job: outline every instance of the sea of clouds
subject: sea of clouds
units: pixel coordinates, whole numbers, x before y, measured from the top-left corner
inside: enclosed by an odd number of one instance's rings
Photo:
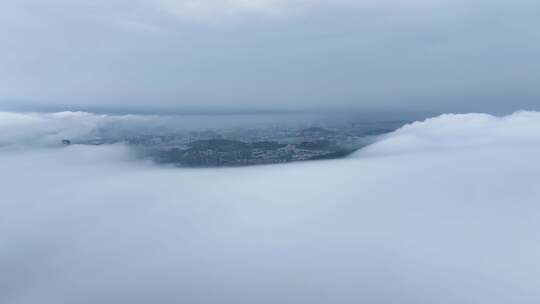
[[[121,119],[134,119],[139,124],[150,118],[131,116],[116,117],[83,113],[26,114],[0,112],[0,303],[12,304],[59,303],[404,303],[416,304],[495,303],[539,303],[540,291],[540,112],[520,112],[500,118],[484,114],[446,115],[407,125],[379,139],[376,143],[343,160],[225,169],[182,169],[156,165],[134,158],[128,147],[121,145],[84,146],[76,145],[62,147],[57,140],[86,136]]]

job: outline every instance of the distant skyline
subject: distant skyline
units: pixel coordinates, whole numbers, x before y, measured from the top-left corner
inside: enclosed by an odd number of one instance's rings
[[[540,2],[532,0],[505,1],[395,0],[157,0],[97,0],[92,2],[67,0],[5,0],[0,6],[0,109],[121,109],[137,111],[188,111],[225,112],[355,110],[429,112],[474,112],[507,113],[521,109],[540,110]]]

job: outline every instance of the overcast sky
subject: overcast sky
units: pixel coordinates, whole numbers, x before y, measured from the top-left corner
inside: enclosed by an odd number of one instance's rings
[[[354,108],[371,109],[496,112],[540,108],[540,2],[536,0],[499,1],[477,0],[190,0],[3,0],[0,4],[0,107],[27,106],[33,107],[56,106],[68,109],[100,107],[118,108],[283,109]]]

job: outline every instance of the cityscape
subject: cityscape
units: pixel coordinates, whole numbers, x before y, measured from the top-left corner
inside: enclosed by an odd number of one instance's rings
[[[357,122],[317,124],[281,124],[252,127],[220,128],[197,130],[161,130],[154,133],[132,134],[109,128],[97,131],[93,136],[77,140],[63,139],[63,144],[97,145],[118,143],[125,144],[134,150],[140,157],[149,159],[159,164],[168,164],[180,167],[228,167],[285,163],[289,162],[336,159],[345,157],[371,143],[380,135],[393,131],[407,122],[403,121],[382,121],[380,122]]]

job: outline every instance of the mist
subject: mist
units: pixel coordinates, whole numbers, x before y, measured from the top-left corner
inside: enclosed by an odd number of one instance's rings
[[[536,303],[540,296],[539,236],[540,164],[537,160],[540,147],[540,112],[518,112],[501,118],[485,114],[445,115],[406,125],[346,159],[295,164],[233,168],[190,169],[161,166],[138,158],[123,144],[93,146],[77,145],[63,146],[53,144],[68,135],[81,136],[111,125],[99,121],[119,119],[82,113],[35,114],[1,113],[2,146],[0,152],[0,302],[9,304],[60,303],[427,303]]]

